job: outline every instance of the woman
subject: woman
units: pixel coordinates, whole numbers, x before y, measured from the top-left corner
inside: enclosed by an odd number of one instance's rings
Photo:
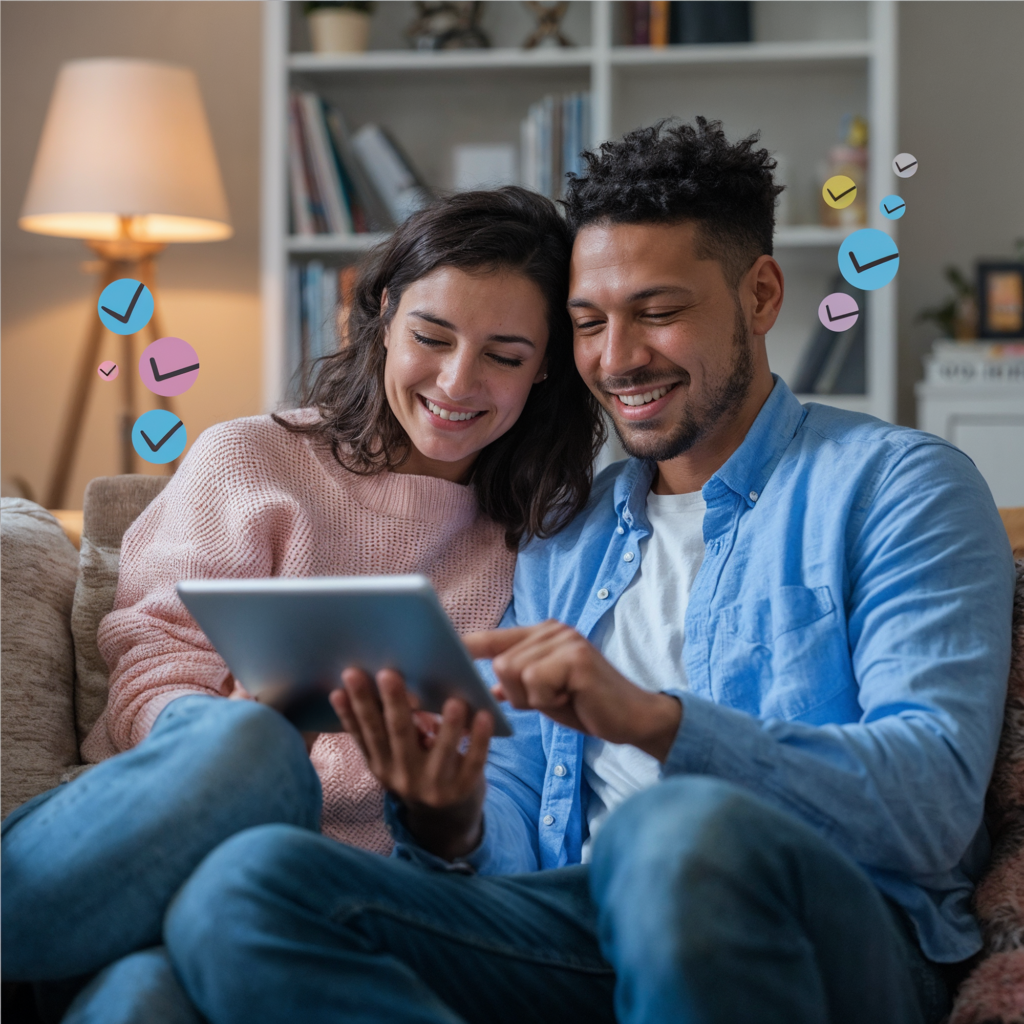
[[[521,541],[555,531],[581,508],[588,497],[592,462],[603,433],[596,403],[575,370],[565,305],[570,238],[552,203],[526,190],[511,188],[449,197],[411,218],[370,258],[360,277],[342,351],[322,361],[307,410],[224,423],[203,433],[168,486],[125,535],[115,609],[101,624],[98,643],[112,671],[108,708],[81,747],[87,760],[104,762],[74,782],[36,798],[4,822],[3,877],[4,979],[33,980],[90,974],[134,951],[157,944],[166,903],[203,856],[228,835],[254,824],[280,820],[317,828],[321,803],[312,771],[297,764],[298,734],[274,713],[250,702],[220,700],[232,687],[225,665],[182,606],[173,587],[180,578],[341,575],[421,572],[429,577],[459,632],[495,627],[509,601],[516,548]],[[325,733],[309,753],[322,785],[324,834],[385,854],[392,845],[382,819],[383,795],[349,736]]]

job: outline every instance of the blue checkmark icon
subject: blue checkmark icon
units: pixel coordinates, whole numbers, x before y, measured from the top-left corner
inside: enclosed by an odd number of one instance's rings
[[[150,290],[141,282],[127,277],[110,283],[101,293],[97,306],[100,319],[107,328],[114,333],[122,335],[134,334],[141,330],[149,323],[154,311],[154,301]]]
[[[906,210],[906,205],[900,196],[893,194],[885,197],[880,204],[880,210],[887,219],[894,220],[900,219],[904,214]]]
[[[136,421],[132,429],[132,444],[139,456],[146,461],[155,464],[165,464],[174,460],[182,454],[187,444],[187,434],[183,422],[171,412],[161,409],[154,409],[142,414]]]
[[[865,227],[848,235],[840,245],[838,257],[839,268],[843,276],[851,285],[864,290],[875,290],[887,284],[894,278],[899,266],[899,252],[895,242],[884,231]]]

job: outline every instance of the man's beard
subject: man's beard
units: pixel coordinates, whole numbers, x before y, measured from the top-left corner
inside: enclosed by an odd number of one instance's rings
[[[670,460],[689,450],[702,439],[729,413],[737,409],[747,397],[754,377],[754,368],[749,339],[742,311],[737,307],[733,338],[734,361],[731,372],[723,379],[707,382],[707,396],[701,404],[688,403],[682,420],[668,436],[644,438],[644,433],[657,430],[660,426],[656,421],[629,423],[629,437],[625,433],[613,416],[613,426],[622,446],[630,456],[661,462]],[[611,385],[617,388],[639,387],[649,383],[657,385],[656,376],[663,381],[665,375],[643,371],[629,377],[619,377],[602,382],[604,387]],[[685,370],[678,387],[687,386],[691,380]]]

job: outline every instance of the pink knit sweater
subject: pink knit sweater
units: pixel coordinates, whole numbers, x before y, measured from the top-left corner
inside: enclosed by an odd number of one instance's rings
[[[479,511],[472,489],[439,479],[390,472],[364,478],[343,469],[324,445],[286,430],[266,415],[219,424],[203,433],[167,486],[124,536],[114,610],[101,622],[97,643],[111,670],[108,707],[82,745],[84,759],[93,763],[141,742],[166,704],[185,693],[226,694],[226,666],[177,597],[174,584],[182,578],[304,576],[422,573],[429,577],[458,632],[495,627],[510,600],[515,557],[505,546],[501,529]],[[350,736],[323,733],[310,754],[323,786],[323,833],[341,841],[387,854],[392,844],[382,819],[383,794]]]

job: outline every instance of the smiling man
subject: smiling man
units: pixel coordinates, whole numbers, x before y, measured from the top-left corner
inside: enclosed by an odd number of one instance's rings
[[[451,701],[432,745],[418,740],[401,679],[385,671],[376,682],[350,671],[335,706],[387,790],[399,861],[386,862],[283,825],[249,831],[219,847],[181,892],[165,932],[175,964],[202,1013],[215,1024],[244,1020],[401,1021],[815,1022],[936,1022],[948,1008],[947,980],[981,945],[969,898],[986,853],[982,805],[998,739],[1009,659],[1013,568],[991,495],[968,458],[940,439],[820,405],[803,406],[770,370],[764,341],[783,304],[783,274],[773,257],[774,163],[753,137],[731,145],[717,123],[641,129],[589,156],[587,174],[570,182],[565,206],[575,235],[569,304],[578,370],[606,409],[630,458],[597,478],[588,508],[562,532],[521,551],[506,628],[469,639],[514,708],[515,737],[490,743],[487,715],[469,721]]]

